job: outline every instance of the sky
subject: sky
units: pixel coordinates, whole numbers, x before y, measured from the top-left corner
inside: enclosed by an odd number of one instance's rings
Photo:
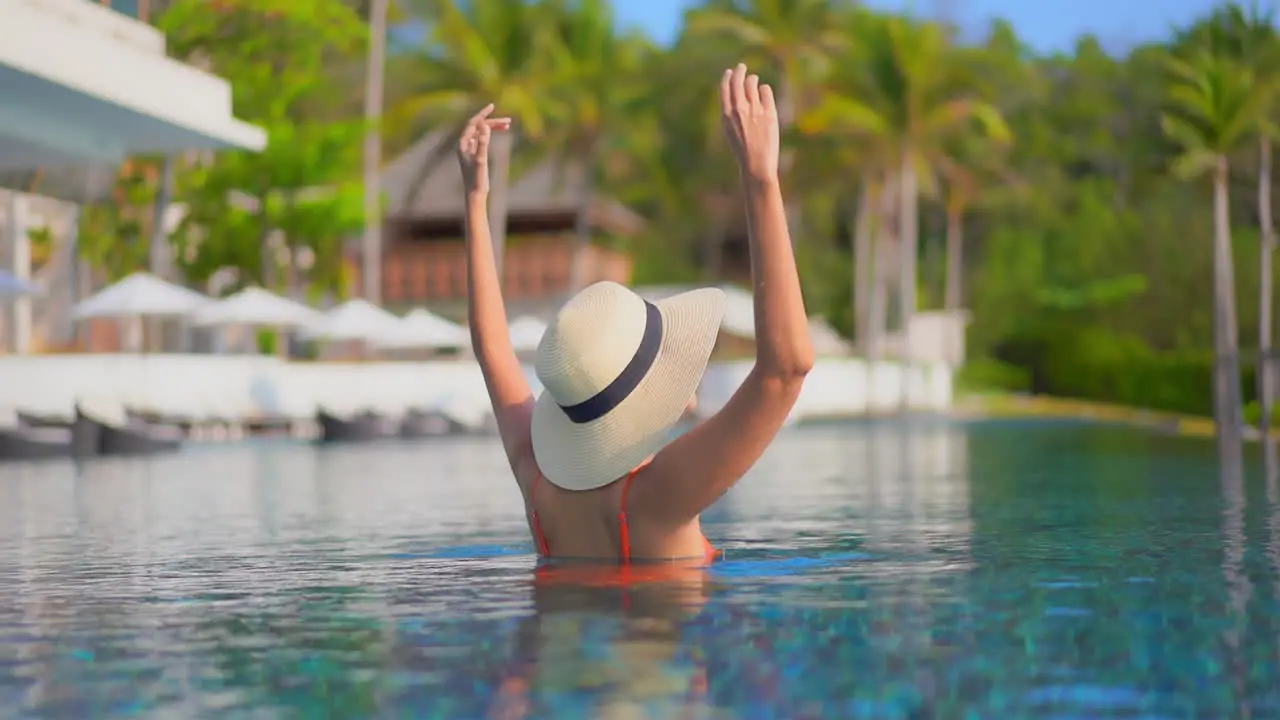
[[[1204,14],[1217,3],[1213,0],[923,0],[865,0],[866,6],[887,10],[912,10],[921,15],[945,15],[968,31],[981,33],[991,18],[1002,17],[1011,21],[1025,43],[1041,52],[1070,51],[1079,35],[1092,31],[1108,48],[1125,47],[1166,36],[1172,26],[1184,24]],[[684,10],[692,3],[687,0],[613,0],[620,25],[644,28],[656,41],[668,43],[678,31]],[[1272,8],[1279,0],[1260,0],[1259,5]]]

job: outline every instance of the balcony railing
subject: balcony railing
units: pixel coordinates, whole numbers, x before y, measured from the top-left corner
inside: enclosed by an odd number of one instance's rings
[[[383,299],[393,304],[412,304],[459,300],[466,297],[466,258],[463,244],[458,242],[395,246],[387,249],[383,267]],[[572,260],[571,244],[566,240],[549,239],[508,246],[503,275],[504,294],[511,300],[538,300],[558,296],[568,289]],[[630,279],[631,263],[629,256],[616,251],[593,246],[587,251],[585,279],[588,283],[604,279],[626,284]]]

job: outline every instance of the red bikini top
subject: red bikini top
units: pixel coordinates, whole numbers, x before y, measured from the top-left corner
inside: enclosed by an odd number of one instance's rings
[[[627,505],[630,487],[640,468],[635,468],[625,477],[622,491],[620,507],[618,518],[620,531],[620,558],[623,563],[631,563],[631,548],[629,528],[627,513]],[[536,506],[536,494],[538,486],[544,477],[538,472],[530,492],[530,502],[532,525],[539,551],[542,556],[548,558],[552,557],[546,537],[542,529]],[[707,558],[715,557],[719,553],[704,536],[703,541]]]

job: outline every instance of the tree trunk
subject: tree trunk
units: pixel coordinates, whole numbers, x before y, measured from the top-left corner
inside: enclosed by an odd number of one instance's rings
[[[1214,171],[1214,333],[1215,340],[1214,415],[1220,462],[1225,470],[1237,469],[1242,461],[1242,420],[1237,321],[1232,246],[1230,227],[1228,185],[1228,162],[1226,156],[1220,156]]]
[[[489,219],[496,268],[501,287],[505,288],[504,260],[508,214],[510,166],[514,139],[511,132],[500,132],[491,134],[489,165],[490,182]]]
[[[894,208],[896,203],[897,191],[892,182],[886,182],[880,189],[873,225],[873,282],[868,311],[869,318],[867,338],[869,360],[876,361],[881,359],[883,350],[882,343],[887,331],[888,321],[888,290],[890,282],[889,270],[892,266],[892,255],[894,246],[895,218]]]
[[[873,290],[875,266],[873,255],[874,249],[872,235],[874,227],[873,215],[875,208],[876,196],[869,180],[863,182],[855,218],[853,277],[853,323],[858,344],[864,356],[869,356],[870,309]]]
[[[363,201],[364,223],[362,239],[362,287],[364,298],[375,305],[381,303],[382,277],[382,249],[381,174],[382,152],[380,123],[383,107],[387,13],[389,0],[373,0],[370,8],[369,33],[370,38],[366,68],[364,107],[364,119],[368,124],[363,147],[363,172],[364,190]]]
[[[272,242],[274,229],[268,211],[268,200],[266,196],[258,197],[259,204],[258,215],[260,238],[260,273],[259,282],[262,288],[270,289],[274,286],[275,279],[274,256]]]
[[[300,239],[292,235],[284,235],[282,239],[287,250],[286,263],[284,270],[285,296],[297,300],[300,296],[298,284],[298,266],[297,259]],[[292,218],[296,210],[297,202],[297,192],[291,189],[285,191],[285,197],[284,210],[286,218]]]
[[[300,248],[297,238],[288,235],[285,239],[285,245],[288,251],[285,272],[285,296],[294,300],[300,300],[303,296],[300,286],[300,274],[297,259]],[[271,328],[275,353],[280,358],[288,360],[290,356],[289,344],[291,335],[288,329],[281,327]],[[295,199],[294,194],[290,192],[289,211],[292,212]]]
[[[153,209],[154,213],[149,246],[149,268],[151,273],[159,278],[169,279],[171,266],[170,246],[165,219],[172,201],[174,180],[174,159],[166,156],[162,162],[159,186]]]
[[[575,224],[573,246],[568,294],[572,296],[585,286],[587,275],[587,256],[591,241],[591,211],[595,191],[594,152],[589,152],[586,156]]]
[[[1273,289],[1272,265],[1276,239],[1271,206],[1271,169],[1272,155],[1270,137],[1265,133],[1260,136],[1259,148],[1258,210],[1261,229],[1259,309],[1259,359],[1256,373],[1261,414],[1260,425],[1264,443],[1265,466],[1268,477],[1276,472],[1276,448],[1270,437],[1271,412],[1274,395],[1274,363],[1271,357],[1273,324],[1272,313]]]
[[[945,309],[952,312],[960,310],[963,304],[963,223],[964,217],[963,206],[958,203],[949,203],[946,216],[946,268]]]
[[[83,296],[81,292],[83,264],[80,258],[79,238],[80,234],[80,224],[84,206],[77,202],[70,211],[70,218],[67,234],[64,240],[67,266],[67,281],[64,287],[67,302],[68,322],[63,326],[69,334],[69,339],[78,351],[86,350],[81,341],[81,331],[85,323],[80,323],[70,319],[75,307]]]
[[[917,180],[912,148],[907,147],[902,154],[900,173],[899,215],[898,219],[900,256],[899,264],[900,319],[902,330],[902,364],[903,380],[900,396],[900,409],[906,410],[909,404],[909,378],[914,368],[914,353],[911,340],[911,326],[916,310],[916,260],[918,251]]]

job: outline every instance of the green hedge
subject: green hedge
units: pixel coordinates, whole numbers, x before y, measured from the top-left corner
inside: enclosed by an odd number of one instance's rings
[[[1206,352],[1161,353],[1152,350],[1139,341],[1094,329],[1087,329],[1034,338],[1021,338],[1005,346],[1010,356],[1006,361],[1024,369],[1032,378],[1032,390],[1037,393],[1105,402],[1148,409],[1204,416],[1212,416],[1212,390],[1213,356]],[[1242,355],[1241,370],[1243,399],[1247,404],[1256,398],[1253,360]]]
[[[992,358],[977,358],[966,363],[956,374],[955,381],[957,389],[968,391],[990,391],[1025,392],[1031,389],[1032,384],[1030,371],[1026,368]]]
[[[1245,407],[1243,412],[1245,421],[1248,425],[1258,426],[1262,415],[1260,403],[1256,400],[1248,403]],[[1270,428],[1280,428],[1280,405],[1274,405],[1271,409],[1271,414]]]

